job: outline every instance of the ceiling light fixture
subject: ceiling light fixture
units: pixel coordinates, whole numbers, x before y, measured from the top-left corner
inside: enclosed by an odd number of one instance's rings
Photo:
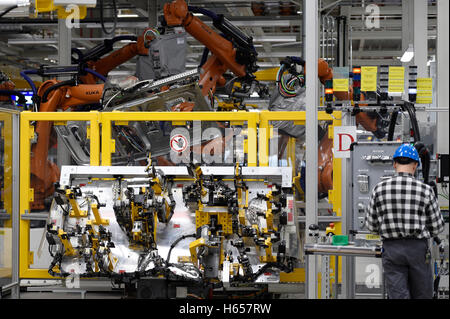
[[[121,18],[125,18],[136,17],[140,17],[136,14],[118,14],[118,16],[116,17]]]
[[[406,63],[411,61],[414,56],[414,52],[413,45],[410,44],[408,47],[408,48],[404,53],[402,57],[400,59],[401,62]]]

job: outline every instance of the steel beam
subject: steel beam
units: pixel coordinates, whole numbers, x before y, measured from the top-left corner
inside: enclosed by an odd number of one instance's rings
[[[20,217],[19,202],[20,189],[19,184],[20,183],[19,176],[19,164],[20,160],[19,147],[19,133],[20,129],[19,114],[17,114],[12,116],[12,134],[13,138],[12,161],[13,165],[12,166],[12,238],[12,282],[18,284],[12,289],[11,294],[12,298],[17,299],[20,297],[19,274],[19,252],[20,248],[19,243],[20,238],[19,229]]]
[[[449,76],[448,78],[449,62],[448,54],[449,50],[449,19],[448,14],[450,6],[448,0],[438,0],[437,3],[438,8],[437,25],[437,46],[436,50],[437,52],[436,56],[437,70],[437,86],[436,90],[437,104],[437,108],[447,108],[447,114],[437,117],[437,153],[445,154],[449,154],[449,141],[448,137],[449,117],[448,111],[449,103]]]
[[[66,66],[71,65],[71,54],[72,36],[71,29],[67,27],[64,19],[58,19],[58,65],[62,66]],[[58,136],[58,143],[59,147],[57,149],[57,164],[60,169],[62,165],[70,164],[71,156],[61,139]],[[61,79],[62,80],[66,80],[69,78]]]
[[[428,70],[427,66],[428,56],[428,43],[427,38],[428,22],[427,17],[428,9],[427,0],[414,0],[414,11],[413,15],[414,33],[413,37],[414,45],[414,63],[418,68],[418,74],[417,76],[421,78],[428,77]]]
[[[303,0],[303,10],[305,25],[305,37],[303,50],[308,71],[306,78],[306,178],[308,186],[305,193],[306,203],[306,220],[305,229],[307,230],[311,224],[317,224],[318,218],[317,214],[318,200],[318,141],[318,116],[316,107],[318,106],[318,74],[317,63],[319,56],[319,50],[318,46],[319,32],[318,1]],[[317,298],[317,284],[316,277],[317,267],[316,258],[308,258],[307,270],[308,269],[306,294],[308,299],[313,299]]]

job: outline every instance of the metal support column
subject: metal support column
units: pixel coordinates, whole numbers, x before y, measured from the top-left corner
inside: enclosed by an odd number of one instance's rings
[[[353,257],[347,256],[342,259],[342,299],[353,299],[355,295],[355,258]],[[342,205],[345,216],[343,219],[342,232],[344,234],[348,234],[350,229],[352,228],[352,221],[351,202],[347,201],[348,204],[344,204]],[[351,184],[347,181],[351,181],[350,173],[351,169],[350,159],[343,159],[343,166],[343,185],[346,185],[348,192],[345,193],[350,193],[351,187]],[[343,208],[346,207],[346,210]]]
[[[156,26],[158,21],[157,20],[158,16],[157,13],[158,7],[158,3],[161,1],[155,0],[148,0],[147,6],[149,27],[154,27]]]
[[[427,66],[428,54],[428,4],[426,0],[402,0],[402,54],[408,49],[409,45],[412,45],[414,50],[414,56],[411,61],[403,64],[404,65],[407,73],[407,68],[412,65],[416,65],[418,67],[417,71],[418,71],[417,77],[421,78],[428,77],[428,70]],[[424,121],[427,114],[423,113],[418,115],[418,119]],[[409,82],[405,81],[405,92],[404,96],[407,97],[408,83]]]
[[[19,114],[12,116],[12,136],[13,140],[12,159],[12,211],[11,215],[12,223],[12,282],[17,284],[11,289],[11,296],[14,300],[20,298],[19,268],[19,252],[20,248],[19,244],[20,236],[19,231],[20,215],[19,204],[20,184],[20,171],[18,163],[20,162],[19,149],[19,135],[20,127]]]
[[[308,69],[308,73],[306,77],[306,180],[308,186],[305,193],[306,203],[306,233],[311,224],[317,224],[318,219],[317,215],[318,187],[318,116],[317,112],[318,100],[318,74],[317,63],[319,55],[318,41],[319,37],[318,10],[318,2],[303,0],[303,18],[305,22],[305,28],[304,32],[305,36],[304,47],[306,65]],[[312,299],[317,298],[317,285],[316,276],[317,270],[316,257],[312,255],[312,258],[308,258],[308,274],[306,280],[307,285],[306,294],[307,298]],[[306,241],[311,241],[308,237]]]
[[[66,66],[71,65],[71,42],[72,38],[71,33],[71,29],[67,27],[64,19],[58,19],[58,64],[61,66]],[[60,169],[64,165],[70,165],[71,156],[69,152],[65,146],[62,140],[58,137],[57,158],[57,164]],[[60,78],[60,80],[66,80],[69,78]]]
[[[342,234],[344,235],[348,234],[350,229],[353,229],[352,203],[351,192],[352,187],[351,166],[351,158],[344,158],[342,162],[341,187],[342,191],[341,205],[342,213]],[[343,299],[354,298],[355,292],[355,268],[354,266],[355,258],[347,256],[342,258],[342,287],[341,291]],[[343,113],[342,126],[355,126],[356,122],[355,117],[347,113]]]
[[[414,63],[418,68],[418,77],[421,78],[428,77],[428,70],[427,66],[428,56],[428,0],[413,0],[414,5],[413,24],[413,30],[414,57],[413,59]]]
[[[340,14],[341,18],[340,22],[341,26],[340,25],[341,31],[339,37],[339,65],[340,67],[349,66],[349,56],[350,56],[349,52],[350,48],[349,37],[349,27],[348,27],[350,19],[351,6],[346,6],[344,5],[340,7]]]
[[[406,51],[409,45],[414,45],[414,23],[413,19],[414,15],[414,1],[408,0],[402,0],[402,53]],[[404,63],[403,66],[409,65]]]
[[[413,17],[414,31],[413,39],[414,47],[414,52],[413,65],[416,65],[418,73],[417,76],[419,78],[428,78],[429,76],[428,68],[427,64],[428,58],[428,0],[414,0],[414,13]],[[420,122],[428,122],[428,114],[425,112],[419,112],[417,115],[417,120]]]
[[[449,108],[449,76],[448,78],[449,63],[448,55],[449,49],[449,21],[448,14],[450,7],[448,0],[437,0],[437,45],[436,52],[437,50],[436,58],[437,68],[436,86],[437,108]],[[448,112],[442,114],[445,116],[437,116],[437,153],[445,154],[449,154],[449,142],[448,138],[449,116]]]

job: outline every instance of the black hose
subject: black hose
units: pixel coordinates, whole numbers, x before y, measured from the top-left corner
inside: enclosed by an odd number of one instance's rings
[[[420,143],[421,138],[420,131],[417,119],[415,113],[415,109],[412,103],[405,101],[402,108],[408,112],[410,119],[413,132],[414,144],[419,154],[421,160],[422,166],[422,173],[424,180],[424,184],[429,184],[429,177],[431,157],[430,153],[426,146],[421,142]]]
[[[252,280],[254,281],[268,269],[273,268],[277,268],[284,272],[288,273],[292,271],[293,270],[289,267],[283,264],[279,263],[268,263],[263,266],[252,276]]]
[[[420,131],[418,125],[417,119],[415,115],[415,110],[412,103],[405,101],[403,105],[402,106],[403,109],[407,111],[410,117],[412,127],[414,135],[414,142],[417,142],[421,140]]]
[[[388,133],[387,141],[392,141],[395,129],[396,122],[398,117],[399,111],[396,111],[392,113],[390,122],[389,126]]]
[[[53,91],[61,87],[66,86],[74,86],[76,85],[76,81],[73,79],[70,80],[62,81],[55,84],[48,88],[43,94],[41,102],[43,103],[47,102],[48,95]]]
[[[11,90],[0,90],[0,95],[12,96],[13,95],[18,97],[18,103],[20,104],[24,104],[26,103],[26,99],[24,95],[21,93],[17,91]]]
[[[195,13],[199,13],[209,17],[210,18],[214,21],[217,21],[219,18],[219,16],[215,13],[209,10],[199,7],[192,6],[188,6],[188,10]]]
[[[113,26],[111,30],[107,31],[105,26],[104,23],[104,17],[103,12],[104,8],[103,4],[103,0],[100,0],[100,20],[102,29],[105,34],[109,35],[114,33],[116,29],[117,23],[117,9],[116,0],[112,0],[113,4],[113,12],[114,10],[113,19]]]
[[[62,270],[61,264],[63,256],[60,252],[56,253],[49,267],[48,272],[52,277],[59,277],[64,278],[70,275],[70,273],[64,272]],[[53,268],[57,265],[58,265],[60,270],[60,273],[57,273],[53,271]]]
[[[440,275],[436,276],[436,277],[434,281],[433,288],[434,293],[433,295],[433,299],[437,299],[438,297],[439,286],[440,280]]]
[[[8,13],[13,10],[19,7],[17,5],[13,5],[15,6],[12,6],[8,8],[0,14],[0,18],[1,18]]]
[[[170,261],[170,258],[172,249],[182,240],[186,238],[187,238],[191,237],[196,238],[196,234],[194,233],[195,234],[185,235],[181,236],[181,237],[174,241],[170,247],[166,261],[169,265]]]
[[[117,36],[110,39],[106,39],[101,43],[90,49],[81,54],[81,55],[77,52],[80,58],[77,62],[77,64],[84,63],[91,61],[95,61],[104,55],[114,50],[113,46],[116,42],[124,40],[137,41],[137,37],[134,35],[120,35],[122,36]],[[73,48],[72,50],[74,52],[76,52]]]
[[[418,141],[414,145],[418,152],[422,165],[422,174],[424,179],[424,183],[427,184],[431,185],[429,183],[429,179],[430,167],[431,157],[430,153],[428,149],[422,142]]]
[[[200,67],[201,67],[206,63],[208,56],[209,52],[210,52],[208,48],[206,46],[203,51],[201,60],[199,66]]]
[[[75,53],[77,54],[77,58],[71,57],[72,61],[72,64],[77,64],[81,61],[83,60],[83,54],[81,50],[77,48],[72,48],[71,51],[72,54]]]

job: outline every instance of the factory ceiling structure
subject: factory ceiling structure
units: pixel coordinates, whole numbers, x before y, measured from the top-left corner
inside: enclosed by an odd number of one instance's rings
[[[402,54],[402,20],[409,19],[402,8],[402,0],[376,1],[380,11],[379,28],[368,29],[366,23],[368,16],[361,4],[354,1],[345,1],[323,0],[320,4],[322,18],[326,20],[325,28],[320,31],[324,38],[320,44],[320,55],[333,61],[338,41],[337,22],[340,17],[346,17],[351,57],[354,65],[362,64],[379,65],[401,65],[399,59]],[[223,15],[235,25],[253,38],[258,54],[258,65],[262,68],[277,67],[284,57],[302,55],[302,1],[254,1],[250,2],[213,0],[209,1],[193,0],[188,5],[204,8]],[[28,13],[15,9],[8,15],[14,19],[4,18],[0,20],[0,63],[20,67],[35,67],[42,64],[58,65],[58,20],[55,12],[39,13],[36,18],[30,19],[25,17]],[[162,13],[162,7],[165,1],[152,1],[142,0],[134,1],[116,0],[116,19],[114,19],[112,0],[105,2],[104,26],[106,31],[116,25],[115,35],[141,34],[146,27],[155,26]],[[80,21],[80,28],[74,28],[71,35],[73,46],[81,50],[90,49],[109,36],[102,30],[99,6],[88,10],[87,17]],[[436,2],[431,0],[428,3],[428,59],[432,60],[435,53],[436,25]],[[188,51],[186,68],[190,69],[199,66],[204,46],[191,36],[188,36]],[[115,73],[131,74],[135,73],[135,58],[116,69]],[[198,14],[202,20],[209,24],[208,17]],[[366,6],[375,1],[364,1]],[[119,48],[124,43],[117,43]]]

